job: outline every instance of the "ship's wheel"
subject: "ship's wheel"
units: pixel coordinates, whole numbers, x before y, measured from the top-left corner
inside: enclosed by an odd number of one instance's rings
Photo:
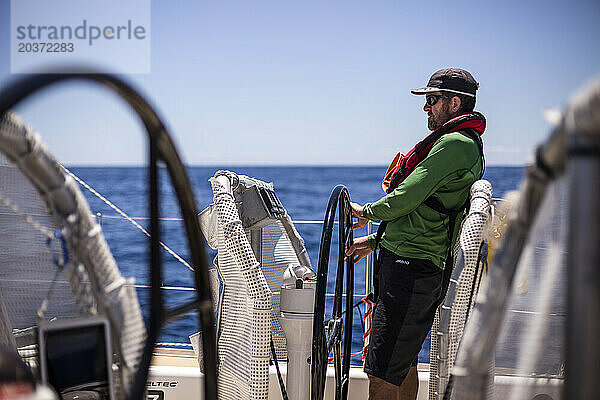
[[[346,187],[339,185],[332,190],[325,215],[319,253],[313,327],[313,338],[311,364],[311,400],[322,400],[324,396],[326,376],[329,354],[333,352],[333,362],[335,370],[335,400],[347,400],[348,390],[352,333],[352,318],[354,278],[354,263],[351,257],[345,258],[345,250],[353,243],[352,218],[349,193]],[[339,210],[338,217],[338,244],[337,267],[334,300],[330,318],[325,319],[325,296],[327,289],[328,267],[336,210]],[[344,279],[345,272],[345,293],[343,293]],[[345,294],[345,304],[343,307],[343,298]]]

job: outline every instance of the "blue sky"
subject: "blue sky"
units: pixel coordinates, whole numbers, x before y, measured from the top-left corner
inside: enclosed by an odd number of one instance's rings
[[[151,73],[122,75],[150,99],[166,122],[185,162],[191,165],[278,164],[387,164],[397,151],[406,151],[427,134],[423,98],[411,95],[409,89],[423,86],[433,71],[450,65],[470,70],[481,84],[476,107],[488,117],[488,129],[484,136],[488,165],[522,165],[529,160],[536,145],[546,137],[551,126],[541,117],[543,108],[563,107],[572,93],[600,73],[600,56],[597,41],[600,36],[600,3],[593,1],[412,2],[372,1],[151,1]],[[52,88],[20,105],[17,111],[42,134],[43,139],[62,162],[69,165],[141,165],[145,163],[145,138],[138,121],[122,102],[107,91],[88,84],[74,83]],[[10,1],[0,4],[0,52],[0,88],[16,76],[10,74]]]

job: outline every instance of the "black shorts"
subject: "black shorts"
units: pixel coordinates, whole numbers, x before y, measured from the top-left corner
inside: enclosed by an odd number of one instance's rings
[[[401,257],[383,248],[379,276],[379,296],[374,307],[369,346],[364,370],[368,374],[375,376],[395,385],[401,385],[411,365],[416,365],[417,356],[433,322],[435,311],[439,302],[442,289],[443,271],[429,260],[414,259]]]

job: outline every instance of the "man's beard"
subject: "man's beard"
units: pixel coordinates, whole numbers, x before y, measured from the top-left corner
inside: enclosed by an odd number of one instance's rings
[[[454,116],[450,113],[449,104],[446,103],[442,105],[441,112],[436,119],[433,115],[428,117],[428,128],[430,131],[434,131]]]

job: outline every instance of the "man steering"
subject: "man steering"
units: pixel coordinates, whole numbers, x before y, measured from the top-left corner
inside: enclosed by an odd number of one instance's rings
[[[387,194],[377,201],[363,205],[352,203],[352,213],[358,220],[354,228],[364,226],[368,220],[381,222],[377,235],[356,238],[346,254],[356,262],[376,249],[380,252],[376,266],[376,297],[368,351],[364,369],[369,378],[369,400],[416,399],[418,387],[417,356],[433,322],[435,311],[445,295],[452,268],[450,253],[459,229],[471,185],[482,177],[484,168],[483,145],[480,137],[484,132],[486,123],[483,114],[474,111],[478,83],[468,71],[456,68],[448,68],[434,72],[425,88],[411,90],[412,94],[425,96],[424,111],[428,114],[427,127],[432,132],[405,155],[398,154],[388,169],[382,185]]]

